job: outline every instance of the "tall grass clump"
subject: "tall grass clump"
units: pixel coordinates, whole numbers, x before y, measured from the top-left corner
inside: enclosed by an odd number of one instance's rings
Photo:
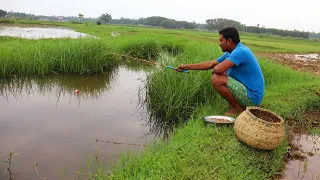
[[[212,103],[215,101],[221,100],[214,91],[211,82],[211,72],[205,71],[190,72],[189,74],[183,73],[178,73],[170,69],[160,69],[149,75],[147,78],[145,99],[142,100],[142,104],[146,105],[150,113],[150,118],[148,122],[153,132],[159,134],[167,132],[165,131],[170,131],[173,126],[186,121],[199,104],[206,103]],[[185,53],[175,58],[168,59],[167,63],[176,66],[181,63],[194,63],[209,60],[220,53],[218,46],[201,46],[201,43],[191,43],[186,45]]]
[[[15,23],[14,22],[14,20],[13,19],[5,18],[0,18],[0,23],[11,24]]]
[[[105,50],[113,50],[115,46],[102,40],[90,38],[86,38],[84,39],[62,39],[32,40],[20,40],[7,42],[0,46],[2,50],[0,53],[0,76],[6,76],[18,74],[22,75],[31,74],[40,74],[42,75],[50,73],[82,73],[80,74],[86,73],[103,72],[105,68],[107,68],[116,65],[120,59],[113,55],[105,53]]]
[[[162,50],[166,52],[175,56],[176,55],[180,54],[184,52],[185,46],[183,43],[179,43],[179,41],[168,41],[166,42],[162,42],[160,46]]]
[[[145,38],[130,40],[124,43],[121,47],[121,53],[134,57],[138,58],[143,59],[153,60],[157,58],[159,54],[161,49],[160,48],[159,42],[152,38],[148,37],[146,38]]]
[[[19,38],[7,36],[0,36],[0,42],[3,43],[10,41],[14,41],[19,39]]]

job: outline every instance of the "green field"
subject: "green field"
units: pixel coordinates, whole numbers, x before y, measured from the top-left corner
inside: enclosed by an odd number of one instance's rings
[[[277,174],[281,173],[284,163],[283,159],[290,148],[286,139],[277,149],[270,151],[262,151],[251,148],[236,139],[232,126],[224,126],[206,125],[201,118],[206,115],[221,114],[228,110],[228,104],[214,90],[211,84],[211,71],[192,71],[188,74],[180,73],[164,68],[155,68],[148,76],[145,86],[147,90],[145,99],[151,115],[149,122],[155,133],[169,135],[168,139],[161,139],[150,144],[142,153],[127,152],[111,170],[107,171],[103,163],[96,162],[90,163],[91,170],[82,178],[97,179],[260,179],[271,179]],[[162,29],[141,27],[86,24],[54,23],[47,22],[44,24],[64,26],[99,37],[101,39],[85,39],[77,40],[69,39],[27,40],[15,38],[0,37],[1,45],[0,60],[1,76],[6,77],[35,74],[42,75],[53,73],[92,73],[103,72],[105,68],[111,68],[122,62],[121,57],[109,54],[105,50],[140,58],[156,60],[166,64],[176,66],[182,63],[195,63],[213,59],[223,54],[217,42],[218,34],[213,32]],[[295,124],[306,125],[315,132],[319,132],[317,127],[313,127],[308,122],[301,118],[304,113],[320,108],[320,97],[313,93],[320,90],[320,77],[307,73],[298,72],[273,62],[262,56],[257,56],[263,72],[266,83],[265,97],[261,106],[281,115],[286,121]],[[255,52],[320,52],[320,42],[277,37],[264,35],[240,33],[241,41]],[[111,32],[118,32],[121,36],[111,37]],[[162,58],[163,53],[169,54],[169,58]],[[288,127],[287,134],[291,131]]]

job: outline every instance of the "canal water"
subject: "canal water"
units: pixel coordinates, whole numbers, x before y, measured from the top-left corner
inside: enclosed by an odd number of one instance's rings
[[[101,75],[82,76],[68,75],[41,77],[32,77],[1,79],[0,88],[0,107],[1,111],[0,126],[0,160],[6,160],[12,150],[19,155],[11,157],[13,161],[11,168],[15,180],[39,179],[33,164],[38,161],[37,168],[42,177],[49,179],[59,179],[58,173],[68,172],[69,177],[74,177],[74,173],[86,167],[86,162],[98,152],[100,160],[112,164],[116,162],[122,154],[129,149],[139,151],[148,143],[155,137],[148,135],[149,129],[144,126],[145,122],[143,117],[146,112],[140,105],[138,95],[144,84],[146,72],[141,69],[121,66]],[[3,174],[8,164],[1,161],[0,166],[1,171],[0,178],[8,176],[8,174]],[[74,92],[79,89],[79,93]]]

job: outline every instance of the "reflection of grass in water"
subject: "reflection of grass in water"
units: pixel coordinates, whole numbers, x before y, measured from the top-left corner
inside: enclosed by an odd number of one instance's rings
[[[2,179],[6,177],[10,178],[8,179],[10,180],[14,179],[12,177],[13,175],[17,175],[17,174],[12,172],[12,165],[13,161],[12,160],[14,156],[19,155],[19,153],[14,153],[14,150],[12,150],[9,154],[8,156],[10,156],[5,160],[0,161],[0,162],[5,163],[7,164],[7,168],[5,170],[3,174],[6,176],[2,177],[0,175],[0,179]],[[4,154],[0,155],[0,157],[5,156],[7,156],[7,154]]]
[[[74,95],[76,89],[80,90],[79,97],[85,98],[87,97],[96,98],[106,91],[111,89],[110,82],[116,79],[118,68],[113,68],[102,74],[98,74],[85,76],[73,75],[55,75],[43,77],[29,77],[31,76],[22,77],[6,78],[0,79],[0,92],[3,96],[7,97],[11,95],[16,98],[20,96],[27,95],[27,96],[33,92],[37,91],[41,94],[50,93],[55,93],[59,96],[67,94]]]
[[[154,65],[147,63],[135,60],[130,59],[127,59],[123,60],[121,64],[125,69],[135,71],[145,71],[147,72],[152,71],[155,66],[156,65]]]

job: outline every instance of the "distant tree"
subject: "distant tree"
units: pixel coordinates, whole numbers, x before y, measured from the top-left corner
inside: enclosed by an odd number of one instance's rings
[[[7,13],[8,12],[0,9],[0,17],[6,17]]]
[[[168,18],[157,16],[153,16],[149,17],[148,16],[145,20],[144,18],[144,24],[150,26],[160,26],[160,25],[162,21],[169,20]]]
[[[317,33],[313,31],[313,33],[312,31],[309,35],[309,39],[316,39],[320,40],[320,33]]]
[[[181,24],[181,28],[188,29],[195,29],[197,26],[195,22],[189,23],[191,22],[183,21],[178,22]]]
[[[115,24],[125,24],[136,25],[140,25],[144,24],[144,20],[145,18],[134,19],[126,18],[121,17],[120,19],[112,19],[111,22],[108,23]]]
[[[206,26],[208,30],[220,30],[227,27],[235,27],[239,30],[243,29],[242,28],[242,24],[240,22],[228,19],[221,18],[217,18],[215,19],[210,19],[206,20],[206,22],[207,26]]]
[[[99,21],[95,22],[98,24],[96,25],[101,25],[101,22]]]
[[[101,21],[103,23],[107,23],[111,22],[112,18],[111,15],[107,14],[109,13],[105,13],[103,14],[98,18],[100,22]]]
[[[84,17],[84,15],[80,13],[79,13],[78,17],[80,20],[81,21]]]
[[[159,25],[160,26],[167,28],[178,28],[179,24],[178,21],[172,20],[168,20],[170,19],[162,21]]]

